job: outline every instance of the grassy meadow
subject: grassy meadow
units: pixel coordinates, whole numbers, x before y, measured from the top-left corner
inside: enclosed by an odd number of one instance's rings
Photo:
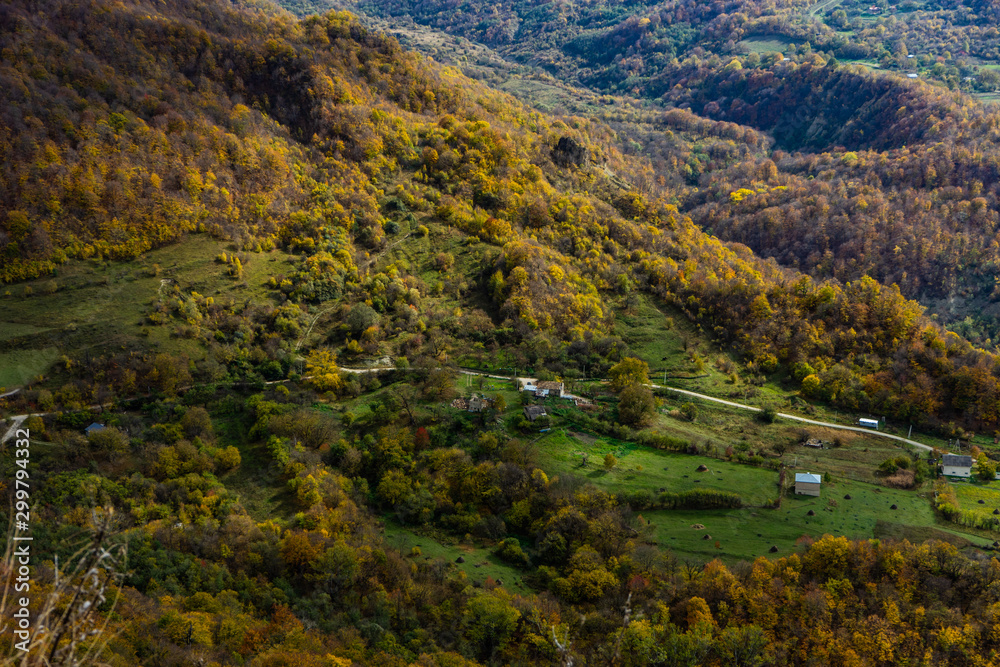
[[[443,559],[449,569],[454,568],[468,577],[470,584],[483,584],[488,577],[496,581],[502,581],[504,587],[510,590],[528,589],[524,579],[524,572],[502,561],[492,553],[490,549],[477,546],[469,541],[459,541],[448,536],[440,535],[433,536],[387,520],[385,524],[385,535],[387,546],[396,549],[404,556],[414,560],[426,560]],[[460,556],[464,559],[465,563],[455,563]],[[414,548],[419,549],[419,553],[414,552]]]

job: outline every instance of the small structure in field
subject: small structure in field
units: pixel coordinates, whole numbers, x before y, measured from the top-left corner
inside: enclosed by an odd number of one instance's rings
[[[524,391],[535,392],[537,389],[537,378],[532,378],[520,377],[515,379],[518,391]]]
[[[953,477],[970,478],[973,461],[972,457],[968,455],[945,454],[942,459],[941,471],[943,475]]]
[[[480,412],[492,406],[493,401],[484,395],[473,393],[469,398],[460,397],[453,400],[450,404],[453,408],[470,412]]]
[[[805,473],[796,473],[795,478],[795,493],[803,495],[820,496],[821,477],[819,474]]]
[[[467,406],[467,411],[472,412],[480,412],[491,406],[491,401],[484,396],[478,396],[474,394],[468,399]]]
[[[824,446],[822,441],[816,438],[810,438],[803,443],[804,446],[813,448],[822,449]]]
[[[525,417],[530,421],[534,421],[539,418],[547,416],[544,406],[534,405],[529,405],[524,408]]]

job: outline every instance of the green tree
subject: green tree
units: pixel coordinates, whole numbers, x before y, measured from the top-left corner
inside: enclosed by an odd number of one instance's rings
[[[389,506],[394,507],[403,502],[411,493],[411,482],[409,477],[401,471],[397,470],[391,470],[384,475],[377,488],[377,493]]]
[[[217,466],[220,470],[230,470],[238,467],[241,463],[241,456],[239,450],[234,446],[228,446],[217,451],[214,458]]]
[[[211,438],[213,434],[213,426],[209,415],[206,409],[200,406],[193,406],[187,410],[181,422],[186,437],[191,438],[196,437]]]
[[[649,383],[649,366],[645,361],[632,357],[627,357],[611,368],[608,373],[612,389],[619,393],[627,387],[634,385],[643,385]]]
[[[639,384],[634,384],[623,389],[619,395],[618,414],[621,423],[633,426],[640,426],[647,423],[655,411],[655,399],[649,387]]]
[[[102,429],[94,431],[87,436],[90,444],[95,450],[114,454],[123,454],[129,452],[129,438],[121,431],[112,427]]]
[[[365,303],[358,303],[352,307],[344,321],[354,335],[360,335],[372,326],[378,326],[381,320],[380,315],[370,306]]]
[[[772,406],[765,406],[758,414],[758,419],[763,422],[769,424],[774,423],[777,418],[777,414],[776,409]]]
[[[820,395],[822,383],[820,377],[815,374],[809,374],[802,379],[802,383],[801,390],[803,395],[810,397],[819,397]]]
[[[981,480],[988,481],[994,480],[996,476],[997,466],[995,462],[990,459],[985,453],[981,453],[977,460],[978,475]]]
[[[498,592],[481,594],[471,599],[466,606],[464,617],[467,637],[476,649],[480,660],[489,661],[495,653],[505,647],[516,630],[521,614],[510,602],[505,594]]]
[[[604,465],[605,469],[610,471],[614,468],[617,463],[616,457],[609,451],[604,458]]]
[[[731,626],[722,631],[716,639],[714,648],[722,660],[722,664],[734,667],[757,667],[765,663],[765,651],[768,641],[762,629],[755,625],[744,625],[740,626]]]

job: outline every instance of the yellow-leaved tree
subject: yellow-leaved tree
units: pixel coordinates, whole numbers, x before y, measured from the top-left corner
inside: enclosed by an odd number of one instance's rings
[[[306,367],[310,382],[317,391],[338,393],[344,388],[344,382],[337,364],[337,358],[335,353],[327,349],[317,349],[310,353],[306,362]]]

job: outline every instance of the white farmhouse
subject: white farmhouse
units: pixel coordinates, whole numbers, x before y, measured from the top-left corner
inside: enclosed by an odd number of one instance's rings
[[[973,462],[972,456],[967,455],[963,455],[945,454],[942,459],[942,474],[946,476],[969,478],[971,477],[971,469]]]

